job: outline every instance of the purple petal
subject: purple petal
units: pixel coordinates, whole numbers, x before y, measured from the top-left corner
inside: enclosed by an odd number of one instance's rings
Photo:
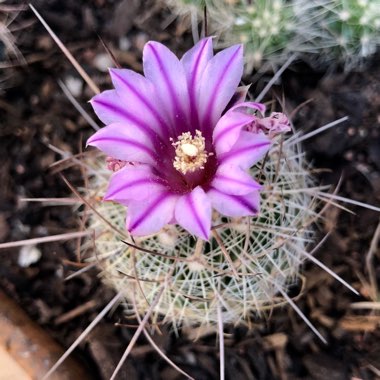
[[[92,98],[90,102],[93,107],[96,114],[103,123],[107,125],[115,123],[123,123],[131,128],[143,131],[152,138],[156,137],[157,133],[147,121],[140,115],[136,114],[134,109],[129,108],[125,101],[118,94],[116,90],[107,90]]]
[[[218,169],[211,184],[212,187],[225,193],[235,195],[244,195],[253,192],[253,191],[261,189],[261,185],[254,181],[250,175],[241,169],[237,167],[230,165],[221,165]]]
[[[203,128],[212,127],[214,126],[234,94],[241,79],[243,71],[243,50],[242,45],[235,45],[216,54],[209,62],[202,75],[200,89],[198,105],[200,112],[200,118],[202,121]]]
[[[98,131],[88,139],[87,144],[98,148],[108,155],[116,159],[120,160],[150,164],[156,164],[156,154],[154,150],[152,141],[144,133],[137,129],[130,128],[129,126],[122,123],[115,123],[101,129]]]
[[[192,124],[198,123],[198,113],[196,109],[196,99],[198,98],[200,89],[201,77],[208,63],[213,56],[212,38],[205,38],[200,41],[191,49],[185,53],[181,60],[185,70],[187,81],[190,100],[191,115],[192,119]]]
[[[130,70],[124,69],[110,69],[111,78],[116,90],[126,109],[132,110],[135,117],[145,121],[146,124],[151,125],[153,129],[165,135],[168,129],[168,123],[164,119],[157,106],[157,102],[151,101],[156,98],[154,85],[141,75]]]
[[[248,194],[244,195],[235,195],[227,194],[221,191],[214,188],[211,188],[207,193],[207,194],[211,200],[212,205],[217,211],[226,216],[235,217],[240,217],[244,216],[255,215],[259,212],[260,204],[260,195],[259,191],[254,191]]]
[[[179,197],[167,192],[155,192],[148,198],[142,201],[131,201],[128,206],[126,223],[128,231],[133,235],[140,236],[152,234],[158,232],[160,229],[171,221],[174,215],[174,210],[178,198]]]
[[[243,103],[238,103],[233,106],[230,110],[230,111],[235,110],[242,108],[248,108],[257,111],[257,110],[262,114],[264,115],[266,108],[266,107],[264,104],[255,102],[241,102]]]
[[[182,126],[189,130],[189,125],[185,126],[189,121],[189,98],[186,77],[184,67],[178,59],[170,50],[160,43],[151,41],[145,45],[143,53],[143,64],[145,77],[152,82],[155,88],[157,97],[156,101],[159,105],[161,110],[165,113],[172,122],[178,129],[180,134]]]
[[[196,92],[200,89],[196,87],[199,85],[199,81],[208,63],[213,56],[212,38],[204,38],[197,43],[194,47],[185,53],[181,60],[185,70],[189,91],[189,93]]]
[[[148,197],[153,193],[164,190],[164,188],[159,179],[152,172],[149,166],[145,165],[140,165],[136,166],[128,166],[114,173],[111,178],[109,186],[103,200],[112,200],[124,203],[129,200],[142,200]]]
[[[211,206],[210,201],[202,188],[198,186],[189,193],[179,198],[175,210],[175,218],[178,224],[191,233],[205,240],[208,240],[211,227]]]
[[[237,88],[234,94],[229,102],[226,107],[225,111],[226,111],[235,106],[240,104],[240,103],[244,102],[247,96],[250,86],[251,85],[246,85],[248,86],[241,86]]]
[[[277,112],[274,112],[268,117],[257,120],[257,127],[268,134],[270,139],[279,134],[285,133],[291,131],[291,125],[289,120],[285,114]]]
[[[247,169],[249,168],[263,158],[268,151],[271,145],[270,139],[262,133],[257,133],[257,134],[250,132],[242,131],[237,141],[230,151],[223,153],[217,157],[221,164],[228,164],[241,167],[243,169]]]
[[[239,138],[242,128],[253,121],[254,116],[246,114],[241,112],[233,111],[229,111],[219,120],[214,130],[213,135],[213,142],[215,150],[218,155],[225,152],[229,151]]]

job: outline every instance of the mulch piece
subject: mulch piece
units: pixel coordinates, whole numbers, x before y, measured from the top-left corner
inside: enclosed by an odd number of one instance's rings
[[[293,379],[379,379],[380,348],[379,315],[369,310],[352,310],[350,304],[361,301],[371,301],[371,290],[366,269],[366,256],[379,219],[377,213],[350,205],[355,215],[331,208],[325,224],[319,226],[321,235],[332,230],[328,240],[317,254],[318,258],[361,292],[358,298],[316,266],[307,263],[303,269],[307,280],[307,292],[296,302],[328,341],[327,345],[321,344],[290,307],[279,308],[262,320],[258,320],[251,331],[245,327],[226,327],[226,379]],[[78,221],[71,207],[44,207],[39,204],[20,202],[22,197],[66,197],[72,195],[59,176],[49,171],[49,166],[61,157],[49,148],[47,144],[75,154],[92,131],[63,94],[57,83],[57,78],[72,85],[81,104],[93,116],[91,108],[87,103],[92,94],[29,10],[21,12],[13,24],[19,48],[28,64],[19,64],[2,71],[0,110],[0,200],[0,241],[12,241],[78,230]],[[315,72],[303,64],[297,64],[287,71],[282,82],[267,98],[286,96],[285,109],[290,113],[306,100],[315,99],[299,109],[294,118],[295,125],[308,131],[346,115],[350,117],[348,121],[305,143],[309,158],[316,167],[329,169],[318,174],[322,183],[336,184],[343,178],[339,194],[363,202],[380,205],[380,66],[376,60],[364,72],[351,74]],[[179,54],[191,47],[191,38],[183,23],[176,23],[159,1],[112,1],[42,0],[32,2],[102,90],[111,87],[106,70],[102,72],[108,57],[96,34],[102,37],[121,65],[141,71],[141,54],[144,43],[151,39],[162,41]],[[23,308],[27,314],[64,347],[68,347],[79,335],[113,296],[113,292],[102,284],[94,269],[65,283],[64,278],[77,268],[68,262],[76,262],[76,241],[53,243],[39,246],[42,256],[38,262],[25,268],[18,264],[19,248],[0,252],[0,287]],[[92,379],[108,379],[136,329],[123,326],[136,323],[126,319],[119,308],[104,319],[74,353],[87,367]],[[163,328],[163,336],[155,337],[168,355],[182,368],[198,380],[219,378],[219,354],[215,334],[206,334],[194,343],[184,331],[177,336]],[[130,357],[120,373],[119,379],[183,379],[156,354],[144,338],[140,338]],[[72,169],[64,172],[73,185],[82,185],[81,172]],[[372,263],[378,282],[380,275],[379,254],[377,250]],[[258,91],[265,83],[264,79],[256,85]]]
[[[32,379],[41,379],[63,354],[65,350],[60,346],[47,334],[45,330],[30,319],[18,305],[0,290],[0,347],[6,351]],[[55,372],[51,377],[52,380],[70,380],[74,378],[79,379],[87,380],[91,379],[90,370],[83,367],[71,357],[66,360]],[[3,376],[2,379],[6,380]]]

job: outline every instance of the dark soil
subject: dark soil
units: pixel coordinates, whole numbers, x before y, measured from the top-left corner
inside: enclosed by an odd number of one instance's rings
[[[227,329],[226,348],[226,379],[333,379],[380,379],[380,316],[371,310],[352,310],[351,305],[358,301],[377,301],[380,294],[374,294],[366,267],[366,258],[379,218],[378,213],[351,205],[352,214],[333,208],[328,212],[325,224],[320,226],[321,234],[331,231],[331,236],[317,254],[318,258],[360,291],[361,296],[355,296],[321,269],[311,264],[305,265],[306,292],[296,303],[327,339],[327,346],[320,342],[290,307],[278,309],[250,331],[244,327]],[[78,153],[92,130],[67,99],[57,84],[58,78],[67,83],[69,77],[80,78],[30,10],[24,10],[11,25],[25,61],[18,63],[14,57],[6,57],[0,44],[0,61],[12,60],[13,64],[0,72],[0,200],[0,243],[75,231],[80,228],[75,212],[71,206],[47,207],[35,202],[31,203],[21,202],[19,198],[70,197],[70,191],[61,178],[48,167],[62,156],[48,148],[50,144],[65,152]],[[346,115],[351,119],[305,143],[309,157],[315,167],[330,169],[319,174],[322,183],[337,184],[342,177],[339,195],[379,206],[380,198],[380,64],[376,58],[363,73],[316,73],[302,63],[287,71],[282,82],[267,98],[286,96],[285,110],[290,113],[306,100],[314,99],[297,110],[293,119],[297,128],[308,131]],[[117,0],[76,1],[34,0],[34,5],[102,90],[111,87],[107,72],[99,71],[99,57],[106,54],[98,36],[103,38],[122,66],[140,70],[143,43],[151,39],[162,41],[180,55],[191,46],[191,38],[184,22],[177,22],[157,1]],[[81,267],[77,262],[77,241],[38,245],[43,255],[38,262],[24,269],[18,265],[19,248],[0,252],[0,286],[63,346],[68,347],[113,296],[113,292],[101,284],[95,269],[66,282],[65,277]],[[75,352],[87,366],[94,379],[108,379],[135,330],[122,325],[127,322],[120,307],[104,320]],[[155,336],[156,341],[178,365],[197,379],[219,379],[219,355],[215,335],[206,336],[193,343],[184,332],[178,338],[164,328],[162,336]],[[117,379],[183,379],[157,355],[148,342],[141,338]],[[96,301],[78,317],[61,322],[58,318],[69,311],[92,300]],[[87,102],[92,96],[90,89],[82,82],[77,98],[85,109],[93,115]],[[81,172],[71,169],[64,172],[73,185],[81,185]],[[380,277],[380,256],[378,248],[371,264],[378,282]],[[266,83],[264,77],[256,86],[260,89]]]

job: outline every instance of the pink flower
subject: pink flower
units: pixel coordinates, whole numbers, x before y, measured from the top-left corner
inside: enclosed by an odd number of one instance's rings
[[[143,54],[144,76],[127,69],[111,69],[110,73],[115,89],[104,92],[94,97],[91,102],[97,115],[107,125],[88,139],[88,145],[95,146],[119,162],[127,161],[135,163],[117,170],[112,176],[104,198],[128,206],[126,225],[131,234],[139,236],[155,233],[168,223],[177,223],[191,233],[206,240],[210,237],[212,208],[224,215],[232,217],[255,215],[259,210],[261,186],[250,176],[248,169],[263,157],[270,147],[270,139],[261,132],[254,134],[246,129],[256,119],[246,111],[252,109],[264,112],[266,108],[261,104],[249,102],[244,103],[245,91],[238,87],[243,71],[242,45],[233,46],[220,52],[214,56],[211,37],[200,41],[179,60],[173,53],[160,43],[148,42],[145,46]]]
[[[290,123],[289,120],[285,114],[277,112],[273,112],[269,117],[261,118],[255,118],[254,122],[247,129],[255,133],[259,133],[261,131],[266,134],[268,134],[269,138],[273,138],[279,134],[285,133],[291,131]]]
[[[107,168],[110,170],[114,172],[115,172],[121,169],[127,165],[128,163],[127,161],[119,160],[112,157],[108,157],[106,158]]]

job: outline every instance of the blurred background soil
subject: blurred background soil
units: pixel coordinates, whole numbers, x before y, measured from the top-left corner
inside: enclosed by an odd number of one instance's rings
[[[380,314],[376,284],[380,277],[380,259],[378,242],[373,241],[374,253],[369,265],[375,277],[371,284],[366,261],[379,219],[377,212],[351,206],[354,215],[332,207],[319,227],[321,236],[331,231],[329,239],[315,256],[361,292],[357,297],[315,265],[305,264],[306,289],[296,303],[327,339],[327,346],[319,341],[290,307],[277,309],[255,324],[250,331],[245,327],[227,327],[226,332],[226,379],[332,379],[380,379]],[[0,42],[0,242],[47,236],[81,229],[73,206],[45,206],[37,202],[23,203],[20,198],[54,198],[71,196],[71,192],[50,166],[62,156],[49,148],[49,144],[65,152],[79,153],[92,130],[68,100],[57,83],[59,79],[68,86],[82,106],[93,116],[88,100],[93,95],[29,9],[24,7],[10,26],[22,57],[6,57],[4,47]],[[304,143],[313,167],[326,169],[316,174],[322,183],[336,185],[341,180],[339,195],[380,206],[380,58],[376,56],[362,73],[315,72],[303,63],[293,64],[266,99],[285,99],[284,108],[293,118],[296,128],[308,131],[347,115],[350,120]],[[187,22],[176,20],[160,1],[118,0],[77,1],[41,0],[32,2],[101,89],[111,88],[106,68],[113,64],[98,37],[104,40],[122,66],[141,71],[142,47],[150,39],[163,42],[179,55],[193,45]],[[66,277],[82,266],[77,261],[77,240],[38,245],[42,258],[26,268],[21,261],[19,248],[0,251],[0,287],[54,338],[65,347],[69,346],[114,295],[102,284],[95,269],[65,282]],[[119,308],[104,320],[75,352],[95,380],[108,379],[135,330],[136,321],[126,320]],[[177,364],[197,379],[219,379],[219,354],[215,334],[208,332],[194,343],[186,330],[177,337],[163,326],[161,335],[153,336],[157,343]],[[183,378],[163,361],[145,339],[141,338],[117,379],[179,379]],[[64,172],[71,183],[77,186],[83,185],[80,170],[71,169]],[[270,76],[263,75],[250,90],[256,94],[263,88]],[[353,309],[352,304],[370,301],[369,310]],[[0,3],[20,6],[20,1]],[[77,315],[69,313],[83,305]],[[251,83],[247,76],[243,82]]]

